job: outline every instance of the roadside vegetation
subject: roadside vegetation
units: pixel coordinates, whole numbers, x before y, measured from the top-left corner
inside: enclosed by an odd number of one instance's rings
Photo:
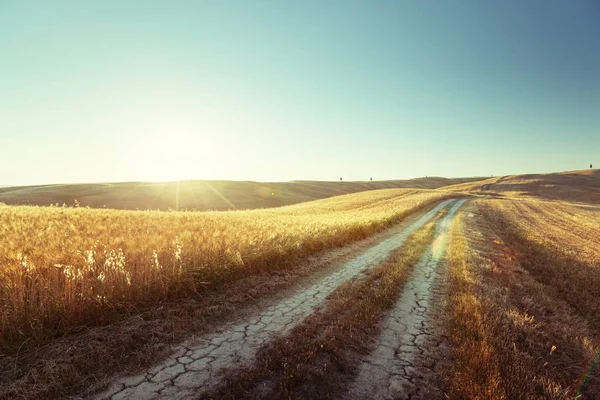
[[[35,347],[55,337],[87,327],[108,324],[124,310],[142,309],[162,301],[190,296],[208,289],[216,290],[224,284],[242,277],[263,272],[275,272],[292,267],[297,260],[325,249],[343,245],[368,236],[400,220],[414,211],[453,195],[449,192],[398,189],[366,192],[276,209],[213,213],[160,212],[0,206],[0,354],[9,355]]]
[[[330,399],[339,398],[358,371],[361,355],[368,354],[380,329],[380,321],[394,305],[412,271],[433,239],[437,221],[445,215],[446,211],[440,211],[436,217],[426,225],[412,234],[401,248],[395,251],[388,260],[366,272],[366,277],[348,282],[333,292],[324,308],[310,316],[286,336],[277,338],[258,353],[252,366],[230,371],[226,384],[203,397],[225,399],[259,398]]]
[[[450,333],[455,361],[452,377],[452,397],[469,399],[534,398],[556,399],[577,398],[600,398],[600,372],[594,362],[597,353],[600,328],[598,290],[600,282],[600,249],[597,232],[600,227],[600,211],[597,207],[577,206],[555,202],[507,200],[478,200],[472,204],[463,219],[454,226],[449,259],[451,270],[449,290],[451,320]]]

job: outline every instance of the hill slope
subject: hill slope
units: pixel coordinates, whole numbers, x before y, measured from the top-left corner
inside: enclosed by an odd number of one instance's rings
[[[275,207],[320,199],[338,195],[377,189],[402,188],[434,189],[444,186],[474,181],[482,178],[454,178],[427,177],[408,180],[398,180],[367,182],[300,181],[267,183],[248,181],[188,181],[157,183],[141,182],[79,184],[48,185],[0,188],[0,201],[7,204],[38,205],[45,206],[57,203],[71,205],[77,200],[81,206],[89,206],[95,208],[134,209],[178,209],[213,210],[243,209]]]
[[[444,190],[462,191],[521,197],[526,196],[537,197],[550,200],[563,200],[577,202],[600,203],[600,170],[596,169],[569,171],[560,173],[515,175],[491,178],[481,181],[464,183],[443,187]]]

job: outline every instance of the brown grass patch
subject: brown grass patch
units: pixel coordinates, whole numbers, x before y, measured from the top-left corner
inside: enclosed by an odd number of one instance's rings
[[[457,398],[482,399],[486,398],[564,399],[575,395],[592,361],[595,351],[594,340],[597,330],[596,313],[584,315],[583,310],[592,310],[595,303],[580,292],[588,285],[576,271],[585,263],[590,273],[594,267],[585,256],[566,258],[564,249],[549,242],[536,242],[534,238],[550,240],[552,227],[549,216],[539,213],[535,217],[506,212],[506,207],[530,207],[523,202],[499,200],[480,200],[470,207],[471,214],[462,222],[465,235],[461,235],[460,227],[454,227],[454,238],[451,247],[451,298],[453,354],[456,360],[453,376],[453,396]],[[585,398],[596,398],[600,397],[598,373],[594,371],[583,392]],[[540,226],[536,232],[522,228],[533,221]],[[569,243],[575,248],[582,245],[578,243]]]
[[[451,320],[449,328],[450,336],[453,347],[454,368],[450,392],[453,398],[492,399],[501,399],[505,398],[502,388],[497,356],[490,342],[488,329],[485,323],[481,302],[474,292],[474,288],[478,273],[475,269],[473,263],[465,256],[469,250],[462,226],[463,222],[463,214],[459,214],[453,223],[450,235],[451,239],[448,249],[448,264],[449,268],[448,297]]]

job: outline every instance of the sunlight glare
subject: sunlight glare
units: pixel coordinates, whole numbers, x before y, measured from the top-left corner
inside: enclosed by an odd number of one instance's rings
[[[155,114],[155,119],[144,126],[143,132],[139,132],[137,139],[137,149],[140,154],[129,161],[141,180],[153,181],[158,182],[191,179],[215,179],[215,172],[222,172],[222,167],[228,167],[219,161],[222,148],[215,139],[217,127],[209,121],[205,121],[200,125],[183,113],[170,113],[163,112]]]

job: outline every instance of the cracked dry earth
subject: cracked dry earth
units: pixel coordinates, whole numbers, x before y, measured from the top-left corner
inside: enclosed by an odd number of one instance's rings
[[[204,337],[186,342],[176,347],[172,355],[161,363],[136,376],[123,377],[116,379],[109,389],[94,398],[115,400],[124,399],[181,399],[199,396],[220,383],[221,373],[227,368],[238,367],[251,362],[258,349],[277,335],[283,335],[312,313],[338,287],[364,271],[384,261],[392,252],[403,244],[411,233],[423,226],[441,210],[450,207],[456,200],[446,200],[438,205],[418,219],[399,234],[385,239],[371,247],[344,264],[340,269],[310,286],[270,306],[250,318],[223,326],[215,332]]]
[[[445,263],[443,259],[447,243],[447,233],[453,216],[466,200],[458,200],[439,224],[434,241],[416,266],[400,297],[389,315],[384,322],[382,331],[378,338],[375,350],[363,360],[358,375],[347,393],[346,400],[371,399],[427,399],[442,398],[437,382],[440,374],[439,368],[444,352],[444,348],[448,348],[447,338],[436,329],[437,313],[433,310],[441,305],[444,297]]]

